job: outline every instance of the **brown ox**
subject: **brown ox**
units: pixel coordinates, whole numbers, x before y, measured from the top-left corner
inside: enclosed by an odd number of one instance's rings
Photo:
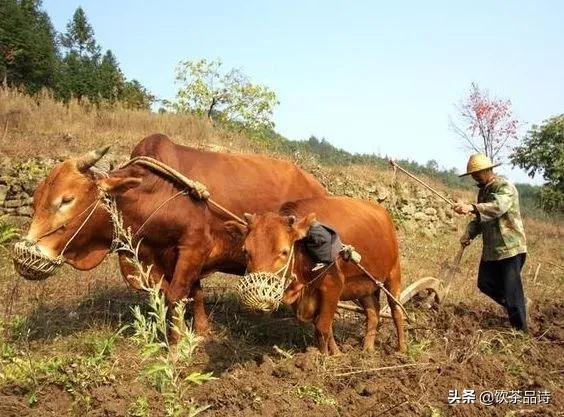
[[[401,275],[397,240],[392,219],[385,209],[375,204],[344,197],[321,197],[301,200],[283,205],[278,213],[266,213],[255,215],[247,215],[248,228],[241,227],[242,232],[248,232],[244,245],[248,261],[248,272],[276,272],[286,264],[294,244],[294,273],[297,278],[284,293],[283,302],[291,304],[301,322],[313,320],[319,349],[323,353],[337,354],[339,350],[333,338],[332,323],[339,300],[360,300],[366,312],[366,331],[363,348],[371,352],[374,348],[374,341],[379,318],[379,287],[351,262],[346,262],[341,258],[322,275],[317,271],[311,271],[314,264],[300,242],[306,235],[311,225],[316,219],[338,231],[343,242],[354,246],[362,255],[362,265],[375,277],[381,280],[392,295],[398,299],[401,285]],[[405,341],[403,327],[403,318],[400,308],[388,297],[397,333],[399,350],[405,351]]]
[[[101,177],[90,169],[103,155],[107,149],[88,154],[76,160],[68,160],[56,165],[34,193],[34,215],[25,239],[33,244],[38,251],[52,258],[57,256],[77,231],[64,253],[65,262],[80,270],[89,270],[98,265],[108,253],[112,240],[112,226],[108,213],[101,207],[96,207],[90,218],[86,219],[101,190],[114,196],[125,223],[135,232],[162,203],[183,188],[178,184],[144,167],[133,165],[112,172],[108,178]],[[196,331],[203,332],[208,326],[208,319],[204,309],[199,277],[214,271],[242,274],[246,268],[240,242],[235,242],[224,226],[226,218],[203,202],[182,195],[173,199],[155,213],[143,227],[137,238],[143,238],[139,256],[145,264],[153,264],[152,277],[156,282],[164,275],[162,289],[169,303],[174,303],[190,295],[194,299],[193,316]],[[246,211],[261,212],[278,208],[286,200],[325,195],[325,189],[314,178],[289,162],[262,156],[229,154],[205,151],[175,144],[167,136],[156,134],[144,139],[136,146],[131,156],[149,156],[159,160],[176,169],[188,177],[205,184],[215,200],[239,216]],[[126,279],[133,271],[124,256],[120,256],[121,271]]]

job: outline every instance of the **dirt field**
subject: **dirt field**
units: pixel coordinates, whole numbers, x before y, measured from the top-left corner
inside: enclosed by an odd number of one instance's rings
[[[560,262],[558,249],[562,239],[561,229],[529,222],[531,254],[524,270],[526,292],[530,299],[530,335],[524,336],[510,330],[502,310],[476,291],[474,275],[480,245],[474,245],[466,256],[446,302],[440,306],[410,305],[409,310],[414,320],[408,331],[408,351],[406,355],[395,353],[395,338],[391,321],[382,320],[375,354],[362,353],[363,317],[344,311],[336,321],[336,338],[343,351],[340,357],[322,357],[312,349],[313,334],[311,326],[297,323],[287,308],[268,316],[258,315],[241,310],[232,290],[237,278],[219,275],[205,279],[207,306],[214,324],[213,330],[199,345],[191,369],[212,373],[218,379],[199,385],[189,385],[186,395],[197,404],[210,406],[202,415],[208,416],[392,416],[559,416],[564,409],[564,305],[562,296],[563,270],[545,263],[548,258]],[[143,362],[128,332],[112,337],[124,324],[131,321],[130,306],[144,303],[144,296],[127,289],[115,268],[116,259],[112,258],[90,273],[79,273],[68,268],[57,276],[40,283],[28,282],[13,276],[5,253],[1,271],[3,324],[2,359],[0,371],[0,416],[42,416],[77,415],[100,416],[165,416],[162,395],[143,378]],[[438,274],[441,263],[451,257],[453,236],[431,239],[401,234],[406,285],[416,277]],[[448,405],[449,390],[473,389],[477,393],[496,390],[549,391],[551,396],[549,405],[501,404],[487,406],[476,404]],[[439,254],[430,260],[429,253]]]

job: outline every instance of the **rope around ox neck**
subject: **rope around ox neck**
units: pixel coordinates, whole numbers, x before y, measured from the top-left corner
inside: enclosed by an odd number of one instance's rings
[[[175,180],[185,186],[191,196],[201,200],[204,200],[241,224],[246,225],[246,221],[235,214],[212,199],[209,192],[204,184],[187,177],[175,169],[156,159],[145,156],[139,156],[131,159],[120,166],[119,169],[124,168],[133,164],[138,164],[150,168],[167,177],[167,178]]]

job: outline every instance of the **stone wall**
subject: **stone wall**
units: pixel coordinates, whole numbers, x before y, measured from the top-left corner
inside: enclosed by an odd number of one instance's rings
[[[444,201],[423,187],[406,178],[403,174],[398,173],[395,181],[391,184],[389,179],[384,179],[375,172],[365,175],[361,173],[352,173],[348,170],[340,167],[329,168],[318,163],[315,157],[297,153],[294,158],[296,163],[304,169],[314,174],[332,194],[348,196],[376,202],[387,208],[390,212],[397,226],[409,233],[417,232],[429,237],[436,236],[439,232],[449,230],[457,230],[456,214],[448,206]],[[444,197],[454,198],[445,193]]]
[[[32,205],[34,192],[40,181],[44,179],[54,165],[62,161],[59,160],[41,158],[19,159],[12,159],[4,156],[0,156],[0,215],[3,221],[20,226],[29,222],[33,214],[33,210]],[[101,164],[100,169],[110,169],[128,158],[125,156],[121,156],[107,155]]]
[[[43,160],[39,159],[15,160],[5,157],[0,157],[0,216],[9,223],[20,224],[28,222],[33,213],[32,205],[33,199],[33,193],[38,184],[45,176],[49,170],[57,161],[47,159]]]

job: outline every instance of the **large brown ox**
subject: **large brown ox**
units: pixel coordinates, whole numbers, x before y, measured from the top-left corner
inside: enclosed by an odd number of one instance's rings
[[[175,198],[155,212],[159,205],[182,189],[178,184],[147,168],[133,165],[111,172],[108,178],[101,177],[90,169],[104,154],[105,150],[92,152],[75,160],[68,160],[56,165],[34,193],[34,215],[25,239],[35,245],[35,249],[51,258],[56,258],[75,233],[64,253],[65,262],[80,270],[88,270],[97,266],[109,252],[113,229],[109,215],[103,207],[97,207],[90,217],[86,218],[100,191],[114,196],[125,223],[135,232],[154,213],[137,237],[142,239],[140,258],[146,264],[153,264],[152,277],[157,280],[164,275],[162,289],[169,303],[174,303],[190,295],[194,299],[193,316],[195,330],[202,333],[208,326],[199,278],[213,271],[242,274],[246,268],[240,242],[236,242],[223,224],[226,218],[203,202],[182,195]],[[324,187],[311,176],[289,162],[262,156],[209,152],[175,144],[167,136],[156,134],[144,138],[134,149],[131,156],[150,156],[174,168],[190,178],[205,184],[215,200],[239,216],[246,211],[261,212],[276,209],[287,200],[326,195]],[[126,279],[132,272],[130,264],[120,255],[121,270]]]
[[[311,271],[313,263],[300,241],[306,236],[311,225],[316,219],[338,231],[340,237],[345,244],[353,245],[362,255],[362,265],[375,277],[383,282],[386,289],[398,300],[400,294],[401,278],[398,244],[392,219],[386,210],[378,205],[345,197],[321,197],[302,200],[284,204],[278,213],[266,213],[246,216],[248,225],[240,227],[241,232],[248,233],[243,246],[247,256],[249,272],[278,272],[288,261],[289,254],[294,253],[294,273],[296,278],[284,293],[283,302],[291,304],[299,320],[314,322],[319,349],[323,353],[337,354],[339,350],[333,337],[332,322],[339,300],[360,300],[367,315],[364,349],[370,351],[374,350],[374,341],[379,318],[379,287],[352,263],[339,258],[336,263],[321,275],[319,270]],[[405,351],[405,343],[402,311],[388,296],[389,303],[397,333],[399,350]]]

